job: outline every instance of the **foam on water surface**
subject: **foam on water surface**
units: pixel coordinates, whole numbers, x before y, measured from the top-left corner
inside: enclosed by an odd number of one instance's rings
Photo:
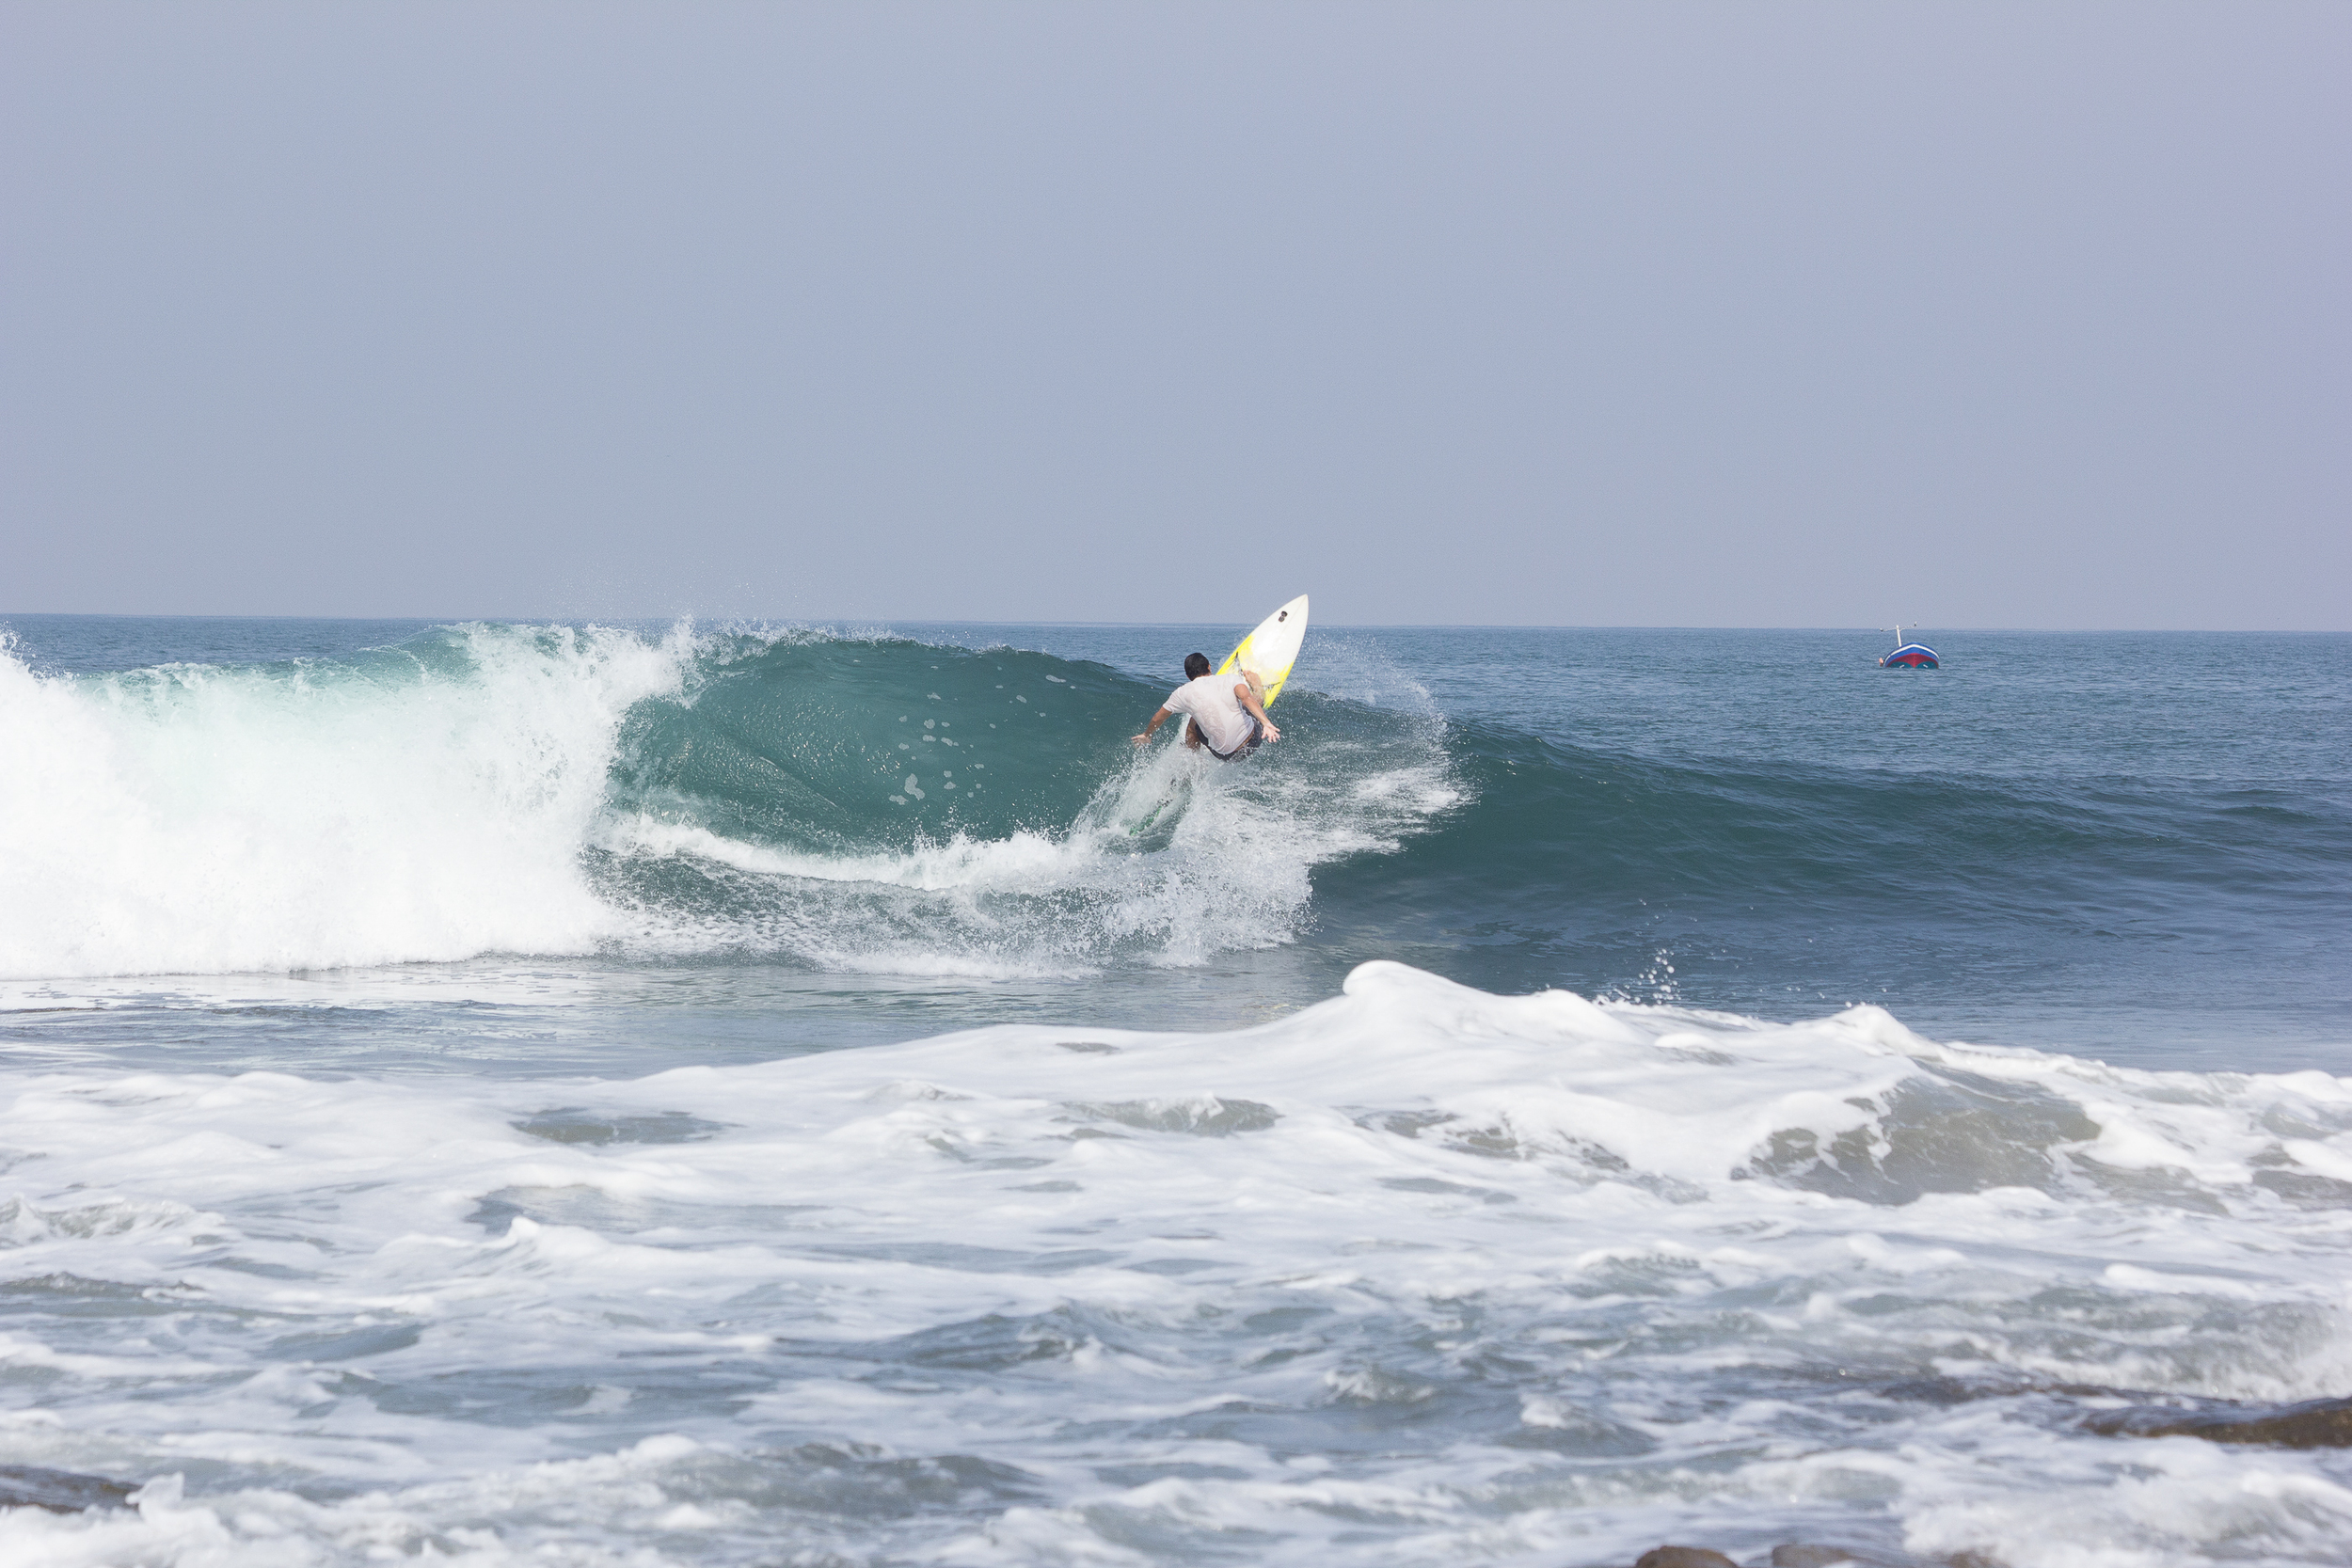
[[[11,1069],[0,1082],[0,1458],[144,1484],[132,1513],[0,1514],[9,1562],[357,1563],[386,1554],[475,1562],[1623,1562],[1665,1539],[1751,1554],[1792,1539],[2030,1565],[2337,1562],[2352,1526],[2352,1465],[2341,1454],[2096,1435],[2089,1417],[2172,1401],[2285,1402],[2343,1393],[2352,1379],[2352,1082],[2325,1074],[2170,1074],[1924,1040],[1870,1006],[1792,1025],[1550,992],[1506,999],[1375,962],[1334,999],[1259,1028],[1215,1035],[1002,1026],[875,1049],[618,1080]]]

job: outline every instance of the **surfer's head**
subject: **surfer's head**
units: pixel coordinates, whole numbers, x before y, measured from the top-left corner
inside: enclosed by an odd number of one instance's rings
[[[1203,653],[1195,652],[1188,655],[1184,661],[1184,669],[1187,678],[1197,678],[1210,674],[1212,671],[1212,663]]]

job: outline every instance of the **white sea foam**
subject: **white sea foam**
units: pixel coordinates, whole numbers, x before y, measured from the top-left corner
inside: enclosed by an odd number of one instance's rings
[[[0,1409],[0,1457],[152,1482],[132,1513],[0,1516],[8,1562],[330,1563],[389,1553],[486,1563],[1202,1561],[1621,1563],[1661,1540],[1702,1540],[1746,1558],[1777,1542],[1825,1538],[2033,1567],[2337,1562],[2352,1524],[2352,1465],[2340,1455],[2091,1435],[2084,1413],[2166,1399],[2293,1401],[2352,1385],[2352,1216],[2329,1184],[2352,1155],[2352,1080],[2131,1071],[2062,1056],[1933,1043],[1869,1006],[1793,1026],[1549,993],[1498,999],[1392,964],[1367,965],[1334,1000],[1255,1030],[1187,1037],[1012,1026],[744,1068],[688,1068],[626,1083],[16,1070],[0,1079],[0,1277],[8,1306],[0,1385],[39,1393]]]
[[[470,626],[454,633],[463,670],[389,659],[369,678],[313,679],[305,665],[262,669],[171,666],[116,675],[44,679],[14,657],[0,657],[0,973],[12,977],[295,969],[464,957],[485,951],[580,952],[615,933],[619,922],[581,876],[578,847],[599,811],[620,717],[641,697],[678,688],[692,642],[683,630],[657,641],[612,631]]]

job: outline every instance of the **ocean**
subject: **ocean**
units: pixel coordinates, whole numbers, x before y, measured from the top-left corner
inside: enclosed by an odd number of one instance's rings
[[[0,1490],[65,1486],[91,1508],[0,1508],[0,1560],[12,1565],[1458,1564],[1606,1568],[1675,1542],[1756,1564],[1794,1544],[1876,1563],[2097,1568],[2352,1562],[2352,1449],[2271,1441],[2280,1412],[2352,1390],[2352,637],[1930,631],[1942,670],[1882,671],[1878,633],[1317,627],[1276,711],[1284,737],[1241,765],[1130,742],[1195,648],[1220,656],[1243,626],[458,624],[15,615],[0,650]]]

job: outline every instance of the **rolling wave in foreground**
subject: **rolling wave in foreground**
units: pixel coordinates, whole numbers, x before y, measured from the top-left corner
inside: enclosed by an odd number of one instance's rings
[[[591,1083],[65,1071],[17,1075],[0,1131],[15,1195],[0,1207],[9,1269],[0,1457],[151,1481],[127,1511],[0,1513],[0,1554],[12,1563],[756,1563],[1625,1562],[1662,1540],[1704,1542],[1745,1560],[1777,1544],[1842,1544],[1875,1560],[2072,1565],[2341,1562],[2352,1508],[2342,1454],[2116,1433],[2133,1422],[2339,1393],[2352,1378],[2352,1085],[2324,1074],[2195,1076],[1931,1044],[1869,1006],[1791,1026],[1549,992],[1506,1000],[1375,962],[1334,999],[1255,1031],[1189,1036],[1006,1026],[895,1046]]]

